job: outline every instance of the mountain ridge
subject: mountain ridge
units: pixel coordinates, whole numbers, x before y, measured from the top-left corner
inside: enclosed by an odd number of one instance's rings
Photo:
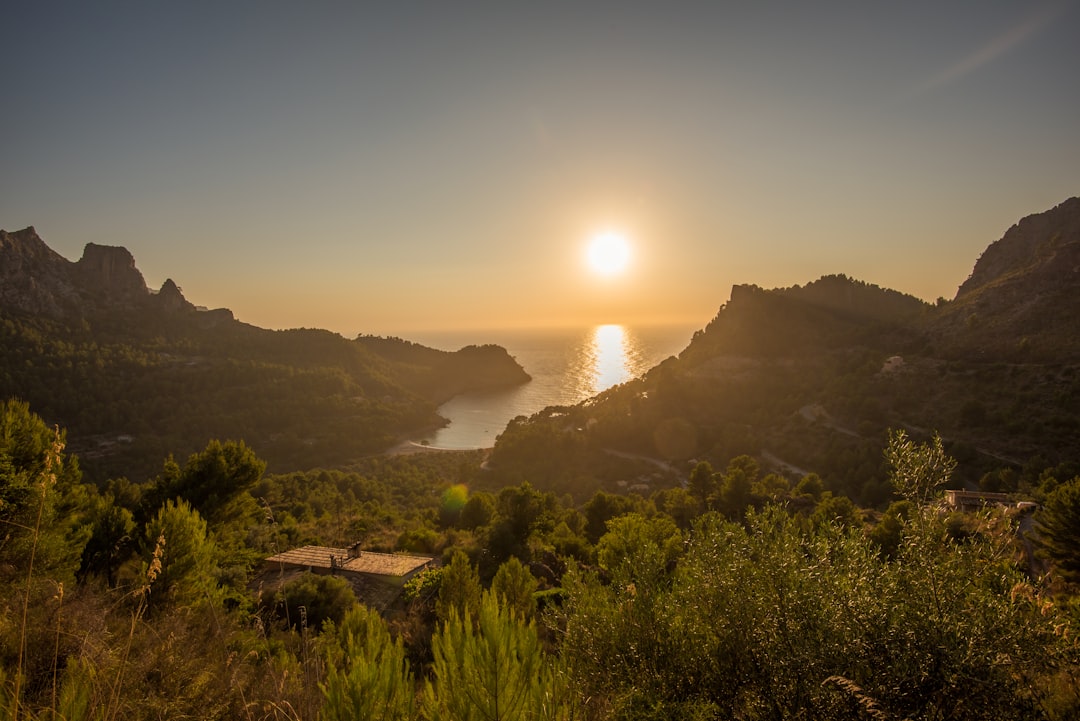
[[[1022,218],[986,249],[953,299],[932,305],[911,296],[837,274],[783,289],[736,284],[715,317],[680,354],[637,379],[571,408],[550,409],[511,424],[496,442],[491,465],[500,473],[559,486],[604,466],[594,460],[599,450],[659,457],[670,463],[703,456],[721,463],[740,452],[831,475],[832,486],[871,505],[887,493],[879,467],[885,429],[938,430],[966,463],[968,484],[997,463],[1075,463],[1080,397],[1080,198],[1071,198],[1049,210]],[[41,329],[26,331],[11,314],[45,310],[72,335],[88,324],[101,337],[127,339],[132,331],[116,319],[117,308],[149,328],[140,351],[195,370],[210,364],[229,374],[268,373],[275,383],[298,371],[333,402],[340,420],[352,416],[357,398],[382,417],[380,439],[364,446],[373,452],[391,440],[386,431],[435,422],[432,404],[486,380],[509,384],[527,377],[502,349],[461,349],[456,356],[398,339],[362,336],[352,341],[318,330],[266,331],[225,316],[207,324],[216,311],[196,311],[171,280],[152,294],[125,249],[87,246],[82,267],[57,255],[31,229],[0,234],[0,301],[26,292],[22,309],[0,306],[16,354],[6,376],[22,374]],[[291,430],[314,460],[331,446]],[[228,370],[240,357],[246,366]]]
[[[172,312],[208,312],[219,318],[234,315],[227,308],[202,311],[186,300],[173,279],[167,279],[157,292],[149,288],[130,251],[124,247],[87,243],[78,261],[70,261],[49,247],[31,225],[24,229],[11,232],[0,230],[0,304],[12,310],[41,314],[57,319],[97,312],[159,307]]]
[[[96,481],[111,473],[149,475],[167,454],[194,452],[212,438],[244,439],[277,470],[297,470],[325,464],[338,465],[387,449],[406,437],[416,437],[446,423],[435,407],[461,392],[505,388],[529,381],[528,373],[500,346],[467,347],[455,352],[430,349],[396,339],[347,338],[321,329],[270,330],[243,323],[227,309],[202,310],[186,299],[174,280],[167,279],[158,291],[148,289],[131,253],[123,247],[87,244],[79,261],[70,262],[51,249],[31,227],[15,232],[0,231],[0,396],[27,400],[40,415],[67,428],[73,446]]]
[[[1031,271],[1046,279],[1075,283],[1080,268],[1080,197],[1073,197],[1044,212],[1026,216],[1008,229],[1000,239],[990,244],[977,261],[969,278],[957,289],[957,300],[972,293],[1019,270]]]
[[[1073,197],[1044,212],[1026,216],[1007,230],[1001,238],[990,244],[977,260],[971,274],[960,286],[953,300],[938,308],[925,325],[928,336],[950,357],[977,355],[983,358],[1014,362],[1027,361],[1080,361],[1080,337],[1075,320],[1080,316],[1080,198]]]
[[[510,426],[497,440],[489,464],[502,480],[524,477],[541,486],[586,497],[597,489],[618,491],[620,482],[647,488],[656,467],[610,469],[609,453],[662,460],[673,473],[660,483],[685,484],[688,462],[705,459],[722,468],[732,457],[747,454],[781,473],[796,469],[820,474],[830,489],[874,507],[892,495],[881,462],[888,429],[904,429],[923,438],[938,431],[961,464],[958,482],[1004,489],[1055,463],[1080,469],[1080,417],[1080,241],[1080,199],[1072,198],[1045,212],[1023,218],[987,249],[954,300],[933,304],[841,275],[826,276],[805,286],[770,289],[738,284],[707,327],[695,334],[684,351],[636,379],[572,408],[550,409]]]

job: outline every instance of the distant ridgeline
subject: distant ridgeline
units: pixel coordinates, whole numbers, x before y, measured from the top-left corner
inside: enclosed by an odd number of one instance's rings
[[[770,290],[744,285],[734,286],[729,301],[680,355],[651,370],[645,378],[616,387],[576,407],[545,412],[524,423],[513,423],[498,441],[489,462],[499,479],[529,478],[534,484],[586,498],[595,490],[635,487],[646,496],[659,485],[684,483],[691,461],[708,460],[719,469],[743,453],[760,461],[763,472],[776,469],[796,478],[810,471],[821,475],[827,488],[871,507],[885,502],[891,494],[881,456],[887,429],[904,429],[919,437],[938,432],[960,464],[961,482],[988,490],[1011,490],[1049,466],[1062,465],[1061,478],[1080,473],[1080,198],[1073,198],[1046,212],[1023,219],[985,251],[953,299],[932,305],[910,296],[838,275],[826,276],[805,286]]]
[[[90,478],[100,480],[110,475],[129,475],[136,481],[160,469],[161,459],[171,453],[184,458],[214,438],[245,440],[277,471],[334,465],[383,450],[403,436],[442,425],[435,407],[459,392],[517,385],[530,377],[500,346],[468,347],[452,354],[400,340],[364,337],[351,341],[329,331],[309,329],[270,331],[239,322],[228,309],[203,310],[190,303],[171,279],[156,292],[149,290],[130,253],[124,248],[88,244],[80,261],[70,262],[48,247],[32,227],[16,232],[0,231],[0,397],[26,400],[41,417],[68,429],[70,444]]]

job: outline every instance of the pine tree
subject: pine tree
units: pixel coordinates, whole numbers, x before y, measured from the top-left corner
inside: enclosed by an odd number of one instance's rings
[[[59,429],[50,427],[23,402],[13,400],[0,403],[0,582],[7,584],[18,578],[25,578],[28,561],[33,558],[33,571],[36,576],[49,576],[57,580],[72,581],[88,534],[85,524],[85,514],[90,498],[87,487],[83,486],[77,460],[63,453],[67,434]]]
[[[423,697],[423,716],[432,721],[513,721],[528,719],[567,719],[572,717],[572,708],[565,676],[556,665],[544,656],[535,626],[525,622],[500,603],[497,594],[488,592],[483,595],[475,623],[453,611],[432,642],[434,655],[433,678],[426,682]]]
[[[688,490],[698,501],[702,510],[707,509],[709,499],[717,491],[717,483],[712,466],[706,461],[701,461],[693,469],[689,478]]]
[[[450,564],[443,569],[436,607],[437,618],[446,621],[454,612],[460,617],[466,617],[475,613],[479,605],[481,594],[481,588],[478,571],[471,563],[463,551],[454,551]]]
[[[413,718],[413,682],[401,640],[392,640],[384,622],[376,611],[359,604],[346,615],[336,633],[337,650],[341,653],[340,664],[330,663],[326,683],[319,685],[325,698],[320,717],[324,721],[403,721]]]
[[[504,604],[517,616],[525,620],[531,620],[535,613],[537,604],[534,595],[539,583],[529,570],[516,557],[512,557],[500,566],[492,582],[492,592],[498,595]]]
[[[1044,506],[1037,516],[1037,524],[1040,545],[1044,553],[1053,560],[1062,577],[1069,582],[1080,582],[1080,476],[1058,486],[1047,498]]]
[[[144,538],[144,560],[147,571],[152,571],[156,565],[156,573],[151,573],[150,600],[153,607],[168,601],[187,603],[203,600],[215,589],[214,576],[216,569],[214,545],[207,537],[207,524],[185,500],[176,502],[168,501],[161,507],[153,520],[146,526]]]

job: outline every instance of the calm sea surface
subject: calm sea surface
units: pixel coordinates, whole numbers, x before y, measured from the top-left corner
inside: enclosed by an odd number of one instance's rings
[[[677,354],[687,346],[696,328],[689,326],[652,326],[603,325],[594,327],[563,330],[508,330],[418,333],[410,335],[409,340],[444,350],[456,350],[466,345],[492,343],[504,346],[532,377],[532,381],[509,391],[461,394],[440,407],[439,413],[450,420],[451,424],[420,440],[438,448],[462,449],[491,447],[510,420],[519,415],[530,415],[548,406],[575,404],[610,387],[641,375],[668,357]]]

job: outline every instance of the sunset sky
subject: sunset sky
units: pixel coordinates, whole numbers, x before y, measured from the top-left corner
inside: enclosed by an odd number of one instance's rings
[[[87,242],[126,246],[153,288],[171,276],[194,304],[231,308],[241,320],[271,328],[303,326],[397,335],[437,328],[678,321],[705,324],[739,282],[784,287],[836,272],[932,300],[953,295],[981,252],[1018,220],[1080,193],[1080,2],[395,3],[262,2],[5,3],[0,78],[0,227],[10,231],[33,225],[50,246],[75,261]],[[625,270],[604,275],[585,263],[585,241],[602,230],[623,233],[633,250]]]

